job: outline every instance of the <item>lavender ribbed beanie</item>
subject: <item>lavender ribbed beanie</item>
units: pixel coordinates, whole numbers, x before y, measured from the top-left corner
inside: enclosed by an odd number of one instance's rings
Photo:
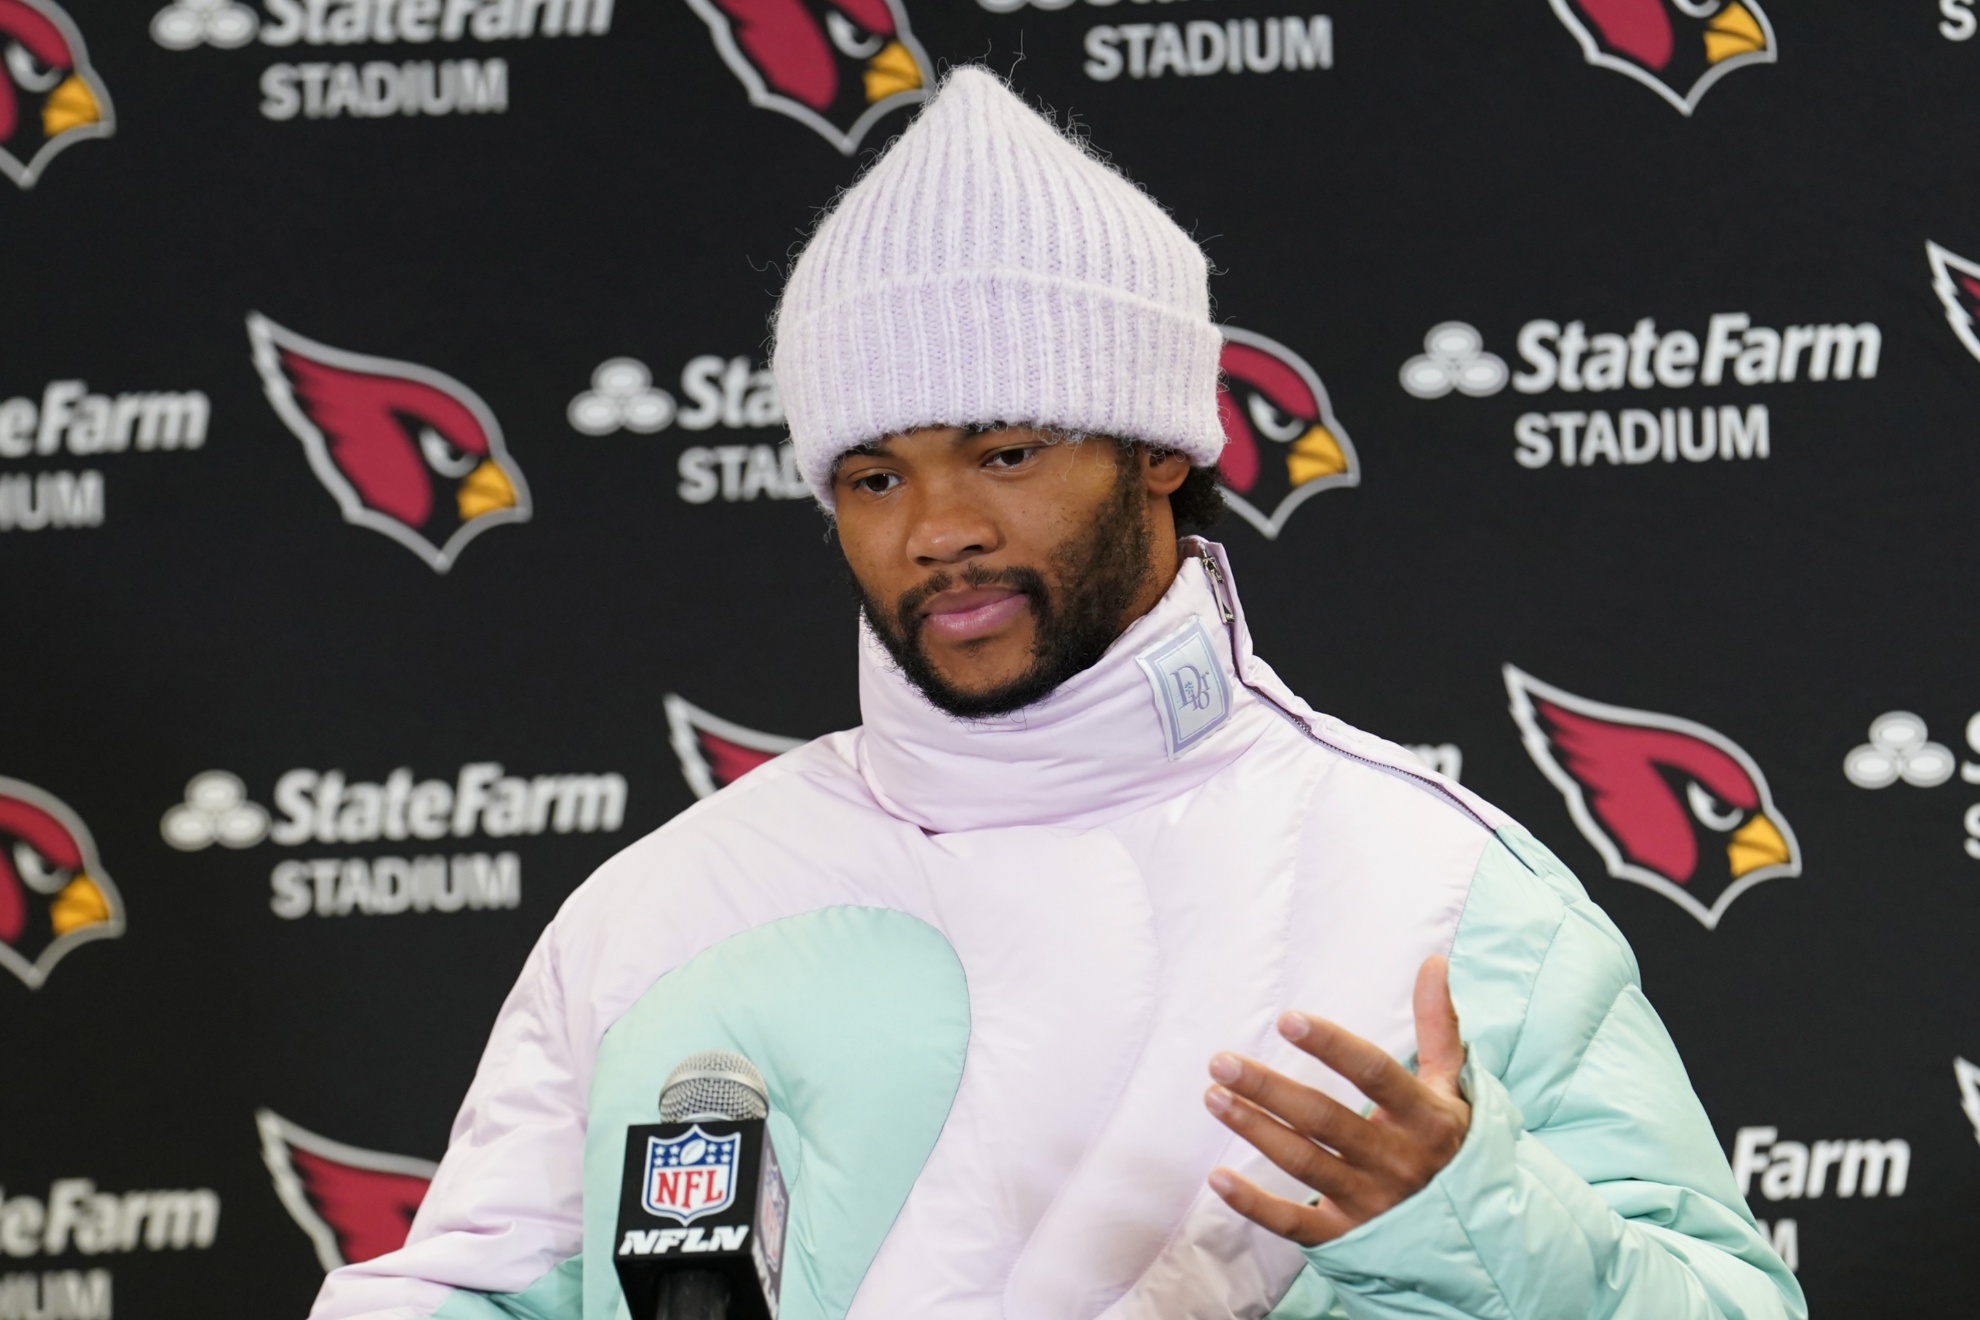
[[[917,117],[821,222],[793,269],[776,312],[773,366],[801,470],[817,497],[829,507],[831,469],[847,449],[918,427],[1009,422],[1135,439],[1183,452],[1198,466],[1214,463],[1224,443],[1216,396],[1221,336],[1211,320],[1204,253],[1151,198],[1023,103],[998,77],[979,66],[952,71]]]

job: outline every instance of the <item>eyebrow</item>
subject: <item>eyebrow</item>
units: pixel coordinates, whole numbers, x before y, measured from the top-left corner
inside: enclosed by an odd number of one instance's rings
[[[958,425],[958,433],[952,441],[952,446],[959,447],[983,435],[1003,430],[1013,429],[1013,424],[1003,421]],[[883,447],[891,437],[883,437],[850,447],[840,454],[834,462],[833,469],[834,475],[847,459],[857,456],[868,457],[889,457]]]

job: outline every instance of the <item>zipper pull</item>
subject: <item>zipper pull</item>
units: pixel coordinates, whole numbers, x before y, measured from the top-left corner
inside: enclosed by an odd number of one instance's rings
[[[1213,555],[1206,549],[1201,552],[1200,557],[1205,570],[1211,582],[1212,591],[1221,612],[1222,621],[1226,624],[1232,623],[1236,617],[1227,597],[1227,590],[1221,569]]]

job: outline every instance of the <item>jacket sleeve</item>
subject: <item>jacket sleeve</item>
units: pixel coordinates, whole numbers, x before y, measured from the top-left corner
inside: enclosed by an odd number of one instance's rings
[[[1640,989],[1637,965],[1623,938],[1560,863],[1529,836],[1508,827],[1483,855],[1451,953],[1452,985],[1469,1054],[1463,1084],[1472,1105],[1471,1125],[1459,1154],[1418,1194],[1346,1235],[1307,1253],[1311,1268],[1332,1284],[1337,1304],[1352,1320],[1465,1317],[1481,1320],[1802,1320],[1807,1311],[1798,1285],[1755,1226],[1669,1035]]]
[[[553,950],[554,923],[536,946],[500,1012],[472,1084],[452,1129],[449,1146],[401,1250],[337,1269],[328,1276],[310,1315],[315,1320],[579,1320],[583,1152],[587,1067],[574,1057]]]

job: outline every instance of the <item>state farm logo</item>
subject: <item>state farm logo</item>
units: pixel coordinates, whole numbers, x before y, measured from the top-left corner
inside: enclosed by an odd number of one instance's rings
[[[1090,80],[1105,82],[1121,79],[1199,78],[1333,69],[1335,57],[1333,18],[1321,13],[1169,22],[1105,23],[1086,27],[1081,44],[1086,58],[1081,69]],[[1075,0],[977,0],[981,8],[997,14],[1017,13],[1029,5],[1045,12],[1071,9]],[[1084,0],[1089,7],[1112,8],[1119,0]]]
[[[312,470],[337,501],[346,521],[383,533],[411,550],[437,573],[446,573],[468,541],[496,526],[528,520],[531,509],[527,484],[507,450],[498,421],[478,395],[448,375],[415,364],[334,349],[291,332],[256,312],[247,317],[254,362],[274,411],[302,443]]]
[[[361,1149],[321,1137],[264,1108],[255,1114],[263,1159],[281,1203],[309,1238],[325,1272],[375,1258],[403,1246],[418,1208],[438,1167],[431,1161]]]
[[[15,1260],[75,1253],[89,1257],[146,1252],[204,1251],[215,1245],[220,1221],[221,1199],[212,1188],[108,1191],[89,1178],[59,1178],[52,1183],[45,1199],[31,1194],[9,1195],[0,1187],[0,1250]],[[107,1268],[0,1274],[0,1318],[15,1320],[113,1320],[113,1275]]]
[[[1962,760],[1945,744],[1931,740],[1925,719],[1909,710],[1892,710],[1875,717],[1868,726],[1867,741],[1851,748],[1842,761],[1843,776],[1859,789],[1882,790],[1901,783],[1914,788],[1933,789],[1952,780],[1956,772],[1963,785],[1980,785],[1980,760]],[[1963,849],[1967,856],[1980,861],[1980,801],[1968,806],[1962,818],[1964,829]],[[1966,746],[1980,759],[1980,713],[1974,713],[1964,725]]]
[[[533,838],[547,834],[615,833],[624,826],[628,783],[620,773],[513,775],[496,761],[463,764],[453,779],[417,779],[411,767],[398,767],[377,783],[350,779],[340,770],[291,769],[273,784],[274,813],[248,799],[241,778],[224,771],[207,771],[188,782],[184,800],[162,814],[160,829],[165,842],[182,851],[195,852],[214,846],[245,851],[266,842],[284,850],[326,845],[406,844],[411,847],[358,855],[283,858],[269,872],[270,910],[281,919],[516,909],[521,903],[521,857],[515,850],[445,852],[417,846],[448,840]]]
[[[65,803],[29,783],[0,777],[0,964],[32,988],[42,986],[58,962],[83,943],[119,936],[125,929],[124,906],[100,859],[88,827]]]
[[[803,740],[754,730],[712,714],[671,693],[664,698],[671,745],[679,759],[684,777],[697,798],[706,798],[779,755],[802,745]]]
[[[155,12],[149,28],[154,42],[170,51],[188,51],[203,46],[230,51],[256,44],[272,48],[375,47],[375,58],[360,63],[348,60],[269,63],[259,78],[261,116],[270,120],[417,117],[499,113],[509,110],[509,64],[505,58],[404,58],[429,47],[604,36],[610,32],[615,0],[263,0],[259,11],[235,0],[175,0]]]
[[[1721,312],[1707,318],[1702,334],[1683,328],[1660,331],[1654,317],[1640,317],[1629,330],[1590,331],[1588,321],[1531,318],[1517,332],[1516,345],[1525,369],[1511,373],[1473,325],[1449,320],[1430,329],[1422,352],[1406,359],[1399,370],[1400,386],[1415,398],[1433,401],[1453,393],[1488,399],[1509,386],[1522,396],[1658,392],[1639,406],[1613,410],[1587,407],[1524,412],[1512,419],[1514,462],[1527,469],[1765,460],[1773,453],[1772,417],[1765,401],[1692,405],[1670,395],[1735,386],[1775,387],[1873,379],[1881,366],[1883,338],[1879,325],[1866,321],[1765,326],[1744,312]]]
[[[1911,1145],[1903,1139],[1803,1141],[1781,1139],[1779,1130],[1771,1125],[1738,1128],[1729,1160],[1741,1194],[1758,1214],[1767,1215],[1775,1203],[1785,1210],[1800,1200],[1899,1197],[1906,1192],[1912,1156]],[[1791,1217],[1758,1218],[1758,1228],[1791,1270],[1799,1270],[1799,1221]]]
[[[1682,718],[1597,702],[1565,692],[1507,664],[1504,677],[1514,717],[1529,755],[1563,796],[1576,826],[1602,857],[1611,876],[1645,885],[1671,899],[1711,930],[1738,896],[1767,879],[1801,874],[1801,855],[1790,826],[1774,805],[1764,774],[1744,750],[1716,730]]]
[[[0,58],[4,58],[4,74],[0,76],[0,170],[22,190],[32,187],[51,160],[63,150],[83,140],[110,136],[114,129],[114,115],[108,92],[91,65],[82,35],[63,9],[47,0],[0,0]]]
[[[893,111],[924,99],[934,76],[929,59],[911,31],[904,6],[893,0],[688,0],[691,8],[706,22],[719,55],[744,86],[752,105],[788,116],[808,126],[844,154],[851,155],[875,123]]]
[[[101,1189],[92,1178],[55,1179],[45,1199],[31,1194],[9,1195],[0,1187],[0,1250],[14,1260],[75,1253],[90,1257],[139,1252],[206,1250],[215,1244],[222,1202],[214,1189],[154,1189],[118,1193]],[[112,1271],[102,1268],[0,1273],[0,1320],[113,1320],[114,1306]]]
[[[1227,505],[1268,538],[1276,538],[1292,514],[1307,500],[1325,490],[1360,483],[1360,466],[1353,444],[1334,413],[1325,388],[1309,363],[1289,348],[1260,334],[1225,326],[1218,403],[1226,443],[1218,464]]]
[[[101,467],[44,467],[39,464],[62,457],[100,460],[125,453],[164,453],[200,449],[207,439],[212,404],[203,390],[95,392],[80,378],[49,381],[38,395],[0,400],[0,463],[35,463],[36,471],[0,471],[0,532],[100,527],[106,520],[106,474]]]
[[[1581,45],[1589,64],[1619,72],[1650,88],[1687,117],[1714,83],[1739,68],[1776,61],[1777,47],[1770,21],[1757,0],[1550,0],[1555,13]]]
[[[1335,61],[1333,20],[1328,16],[1304,14],[1239,19],[1149,23],[1101,24],[1087,29],[1083,42],[1086,59],[1081,70],[1093,81],[1112,81],[1124,75],[1134,80],[1174,77],[1200,77],[1333,69]],[[988,8],[1017,9],[1026,0],[979,0]],[[1039,8],[1058,8],[1064,5],[1039,2]]]
[[[700,355],[688,361],[679,374],[680,401],[666,389],[655,385],[649,368],[637,358],[619,357],[604,361],[593,371],[589,388],[572,398],[566,412],[571,428],[585,435],[656,434],[677,426],[687,432],[782,430],[785,419],[772,373],[743,356]],[[795,451],[787,441],[684,446],[677,459],[677,497],[688,503],[807,499],[811,494],[797,468]]]

